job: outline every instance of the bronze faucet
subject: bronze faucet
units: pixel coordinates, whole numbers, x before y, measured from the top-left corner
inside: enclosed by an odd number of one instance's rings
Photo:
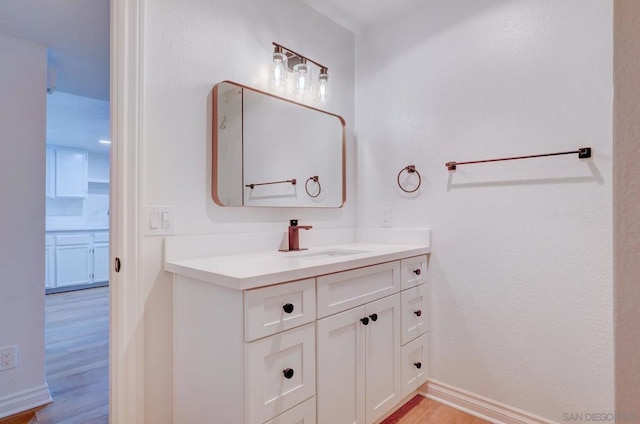
[[[307,248],[300,248],[299,243],[299,229],[309,230],[313,227],[309,225],[307,226],[298,226],[298,219],[292,219],[288,228],[288,249],[280,249],[280,251],[294,251],[307,250]]]

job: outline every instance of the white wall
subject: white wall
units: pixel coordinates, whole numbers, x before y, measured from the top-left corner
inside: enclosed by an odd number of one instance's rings
[[[44,340],[44,240],[45,112],[46,78],[46,49],[42,46],[0,34],[0,154],[0,222],[7,223],[0,232],[0,286],[2,290],[0,297],[0,348],[17,345],[18,351],[18,368],[0,371],[0,417],[6,416],[25,408],[35,407],[50,399],[45,381]]]
[[[316,228],[345,228],[354,226],[353,161],[352,135],[354,116],[354,39],[351,33],[296,0],[193,0],[186,2],[160,1],[145,2],[143,124],[143,197],[146,205],[176,205],[176,233],[180,235],[270,231],[285,231],[290,218],[298,218],[302,224],[311,223]],[[210,103],[212,86],[226,78],[262,89],[267,89],[267,71],[271,61],[272,41],[279,42],[328,66],[333,80],[333,101],[327,110],[343,116],[347,122],[349,166],[347,204],[341,209],[307,209],[223,208],[215,205],[210,195],[211,153]],[[172,281],[169,274],[162,272],[161,238],[147,237],[143,240],[144,258],[145,326],[146,422],[170,423],[172,398]]]
[[[397,20],[363,33],[356,39],[356,133],[358,157],[358,225],[379,226],[381,208],[391,207],[395,227],[430,226],[433,250],[429,274],[434,287],[431,346],[431,378],[555,421],[563,421],[564,413],[613,412],[612,231],[612,0],[520,0],[432,0]],[[450,174],[443,165],[448,162],[571,150],[590,145],[596,153],[592,161],[581,161],[572,156],[465,166]],[[414,163],[424,179],[419,195],[404,195],[396,186],[397,171]]]
[[[635,0],[615,0],[615,9],[614,67],[615,73],[614,134],[614,158],[616,165],[614,169],[614,223],[616,342],[616,410],[622,414],[621,418],[634,418],[640,421],[640,369],[638,362],[640,351],[640,283],[640,262],[637,257],[640,249],[640,177],[638,173],[637,160],[640,155],[640,144],[637,139],[640,132],[640,94],[638,90],[640,83],[640,4]]]

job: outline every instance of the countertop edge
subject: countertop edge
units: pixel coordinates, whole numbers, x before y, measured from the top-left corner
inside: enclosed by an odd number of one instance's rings
[[[173,273],[178,276],[188,277],[231,289],[240,290],[246,290],[294,281],[360,268],[386,262],[390,262],[431,253],[430,246],[397,246],[404,250],[389,252],[385,252],[371,256],[343,260],[332,263],[326,263],[310,264],[303,267],[266,273],[258,275],[243,277],[230,276],[197,267],[189,266],[190,260],[165,261],[163,270]]]

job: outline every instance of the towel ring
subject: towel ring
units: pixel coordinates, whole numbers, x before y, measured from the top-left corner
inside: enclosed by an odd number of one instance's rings
[[[305,183],[305,190],[308,195],[312,198],[317,198],[321,193],[321,185],[319,182],[319,177],[317,176],[312,176],[307,179]],[[309,184],[310,182],[314,182],[318,185],[318,190],[316,194],[312,195],[309,190]]]
[[[400,189],[407,193],[411,193],[415,192],[420,188],[422,180],[421,177],[420,173],[416,170],[415,165],[409,165],[399,171],[397,178],[397,182]],[[403,187],[401,181],[400,183],[400,178],[403,172],[405,172],[405,171],[410,174],[414,173],[417,174],[418,178],[418,183],[416,187],[412,190],[408,190]]]

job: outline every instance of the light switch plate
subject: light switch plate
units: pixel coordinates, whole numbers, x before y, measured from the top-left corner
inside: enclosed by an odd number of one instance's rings
[[[175,234],[175,206],[145,206],[145,221],[144,225],[145,229],[145,235],[155,236],[166,235],[171,235]]]

